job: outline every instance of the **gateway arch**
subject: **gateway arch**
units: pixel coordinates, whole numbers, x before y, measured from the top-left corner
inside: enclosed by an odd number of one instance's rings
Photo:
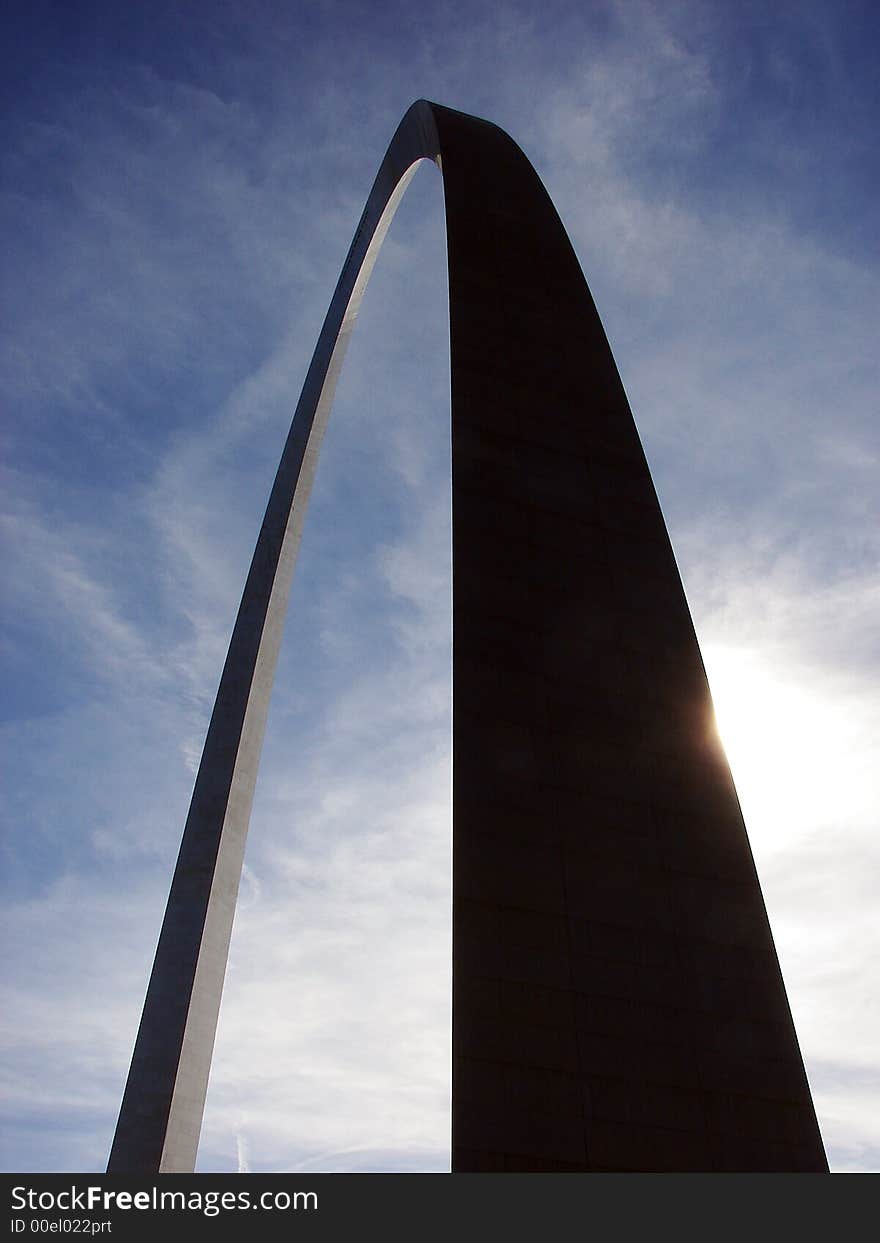
[[[579,263],[547,192],[519,147],[494,124],[419,100],[405,114],[376,177],[329,308],[286,442],[246,582],[198,771],[110,1157],[108,1173],[189,1172],[194,1167],[252,798],[289,589],[320,445],[346,345],[377,251],[418,161],[435,160],[443,175],[449,264],[453,545],[453,1171],[826,1171],[827,1163],[737,796],[715,731],[706,675],[667,532],[623,387]]]

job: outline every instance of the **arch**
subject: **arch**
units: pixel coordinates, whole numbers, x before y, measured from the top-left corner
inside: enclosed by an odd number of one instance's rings
[[[243,592],[191,801],[107,1171],[188,1172],[194,1167],[252,797],[289,590],[320,445],[346,345],[379,247],[417,162],[435,159],[443,175],[448,244],[452,403],[453,545],[453,1169],[588,1169],[665,1168],[827,1168],[741,815],[724,757],[709,727],[711,702],[681,583],[635,425],[598,315],[566,232],[531,164],[509,136],[492,124],[421,100],[407,111],[383,160],[337,284],[292,422]],[[681,1050],[723,1042],[732,1022],[723,1005],[699,1005],[743,961],[768,997],[758,1009],[762,1054],[700,1061],[696,1079]],[[744,1160],[722,1125],[709,1127],[715,1078],[766,1098],[770,1062],[787,1085],[765,1112],[765,1147]],[[646,1081],[695,1100],[703,1130],[666,1131],[662,1159],[655,1124],[637,1112]],[[619,1082],[616,1133],[590,1095],[601,1079]],[[656,1041],[664,979],[687,1021],[667,1021],[666,1040]],[[746,932],[726,939],[715,927],[715,905],[733,910]]]

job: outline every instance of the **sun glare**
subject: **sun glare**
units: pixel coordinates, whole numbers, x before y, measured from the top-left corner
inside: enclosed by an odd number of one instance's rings
[[[852,772],[850,740],[851,727],[842,706],[785,670],[774,668],[761,653],[748,649],[706,644],[703,653],[713,697],[717,724],[739,794],[755,853],[775,849],[819,826],[833,826],[864,789],[862,775]]]

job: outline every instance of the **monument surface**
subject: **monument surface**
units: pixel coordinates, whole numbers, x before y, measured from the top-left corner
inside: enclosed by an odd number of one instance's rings
[[[634,422],[603,330],[574,251],[540,180],[514,141],[489,123],[420,100],[406,113],[379,171],[328,312],[274,483],[239,610],[194,790],[108,1168],[110,1172],[187,1172],[194,1165],[254,783],[291,577],[317,455],[347,339],[380,242],[418,160],[433,159],[444,174],[451,331],[453,564],[453,1171],[825,1171],[826,1160],[738,800],[714,726],[708,684],[671,547]]]

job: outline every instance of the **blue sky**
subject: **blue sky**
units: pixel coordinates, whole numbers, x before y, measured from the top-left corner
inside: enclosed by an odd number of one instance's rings
[[[878,17],[873,3],[333,3],[11,4],[2,54],[3,405],[3,845],[4,901],[2,1169],[100,1170],[107,1155],[192,781],[240,592],[281,447],[327,304],[378,163],[403,111],[418,96],[493,119],[511,133],[533,161],[566,224],[596,299],[649,457],[709,671],[832,1168],[880,1169],[875,883],[878,861],[878,438]],[[449,552],[448,353],[441,182],[426,164],[406,194],[367,291],[326,437],[294,586],[258,785],[199,1159],[200,1170],[442,1170],[449,1165]]]

